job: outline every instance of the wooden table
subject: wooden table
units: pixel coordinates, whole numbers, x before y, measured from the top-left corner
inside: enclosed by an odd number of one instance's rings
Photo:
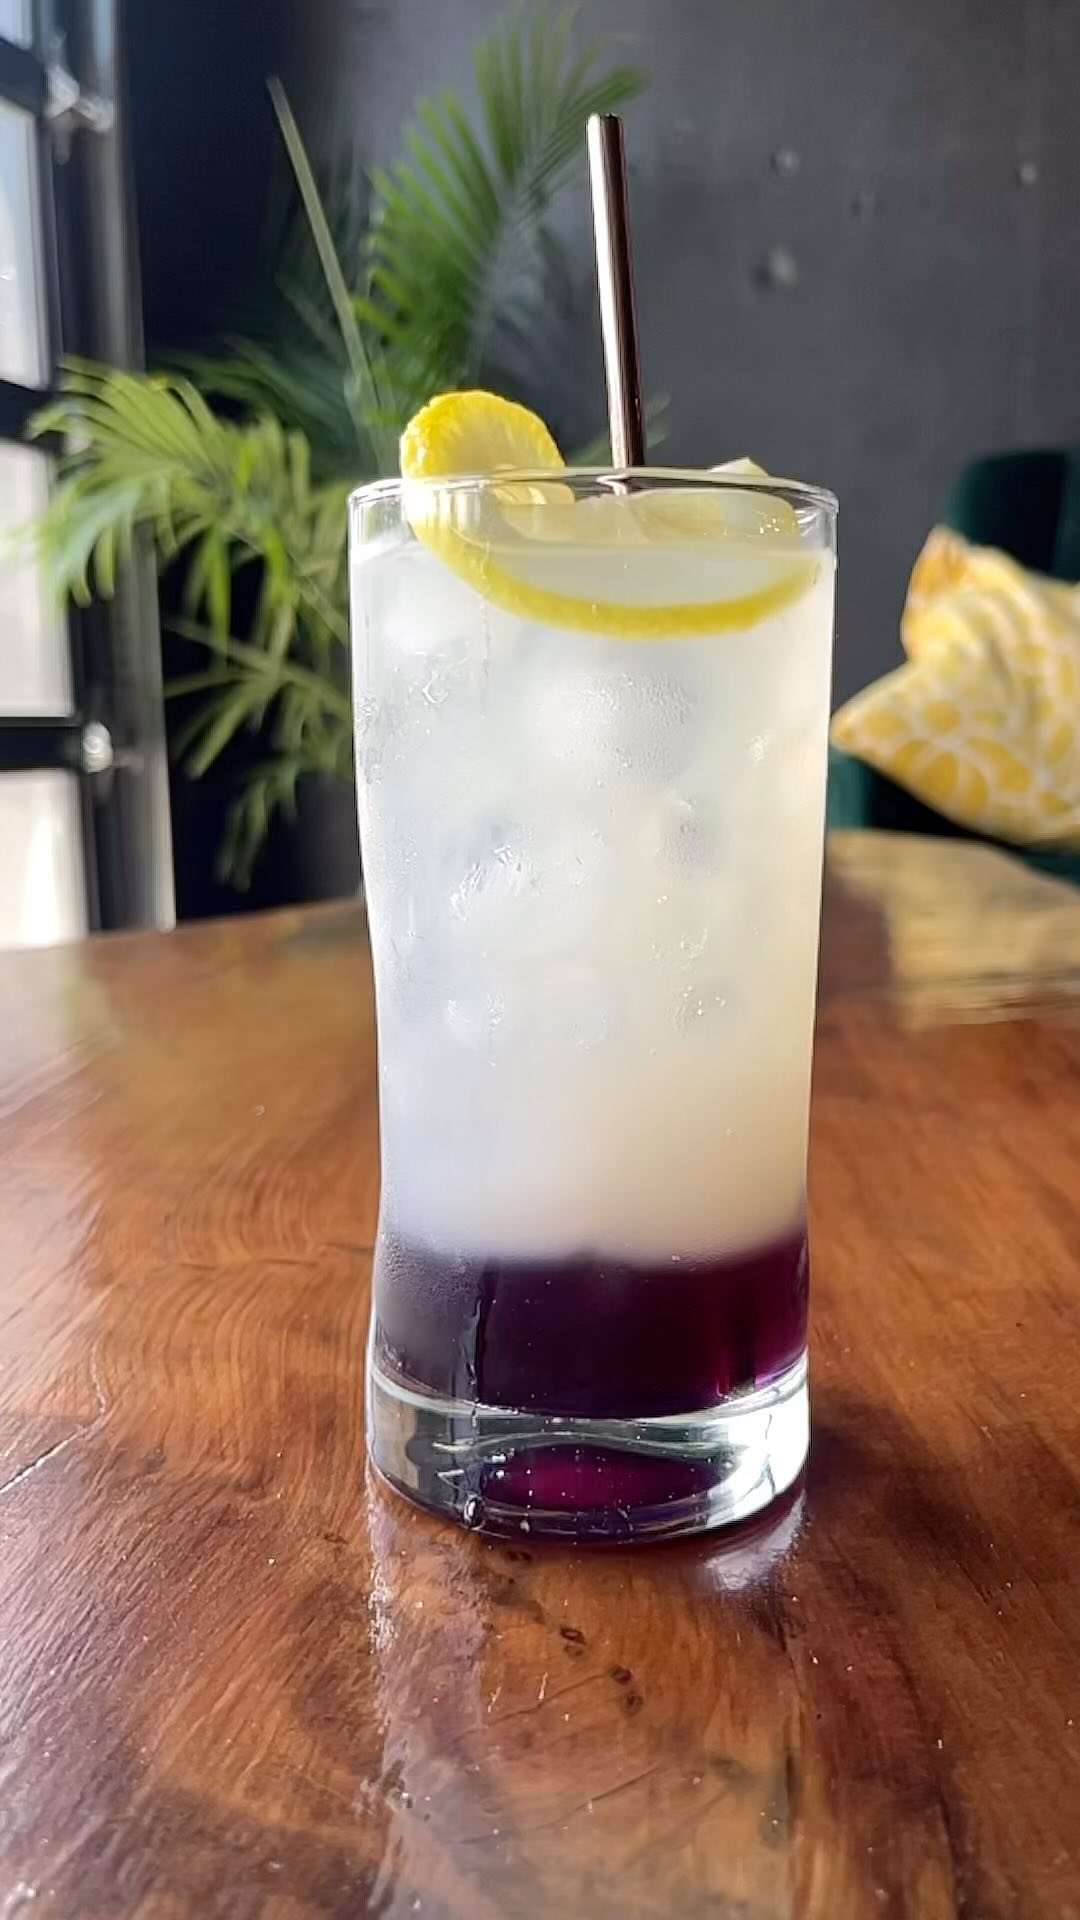
[[[685,1547],[589,1553],[491,1545],[416,1514],[363,1476],[361,1396],[366,1293],[377,1189],[374,1061],[366,947],[359,913],[349,907],[107,941],[0,961],[2,1278],[0,1563],[0,1917],[399,1920],[852,1920],[856,1917],[1066,1920],[1080,1904],[1080,898],[984,850],[865,835],[833,847],[813,1151],[815,1447],[807,1486],[766,1525]]]

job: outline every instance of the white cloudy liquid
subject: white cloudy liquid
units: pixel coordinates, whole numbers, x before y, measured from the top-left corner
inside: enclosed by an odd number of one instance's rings
[[[656,642],[621,641],[531,624],[489,605],[427,552],[400,539],[353,556],[353,619],[362,845],[378,1000],[384,1232],[455,1254],[558,1259],[585,1250],[639,1261],[737,1253],[787,1235],[803,1218],[812,1025],[815,993],[833,598],[833,559],[819,553],[817,580],[794,605],[740,633]],[[686,548],[649,553],[651,602],[685,599]],[[738,549],[695,564],[711,573],[698,597],[737,590]]]

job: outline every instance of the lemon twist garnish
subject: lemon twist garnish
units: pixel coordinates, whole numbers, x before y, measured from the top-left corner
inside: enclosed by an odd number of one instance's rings
[[[581,497],[555,477],[568,472],[547,426],[526,408],[483,391],[439,395],[412,418],[401,439],[401,465],[405,511],[421,542],[489,602],[521,619],[617,639],[649,640],[704,636],[748,628],[799,600],[817,578],[818,564],[800,545],[794,510],[776,496],[729,493],[721,488],[673,488]],[[726,542],[753,577],[753,588],[724,597],[704,597],[655,605],[640,592],[654,577],[658,549],[698,559],[721,553]],[[467,476],[489,477],[495,484],[484,488],[440,486],[438,482]],[[628,599],[611,598],[612,562],[624,572]],[[749,462],[732,462],[732,473],[761,473]],[[529,475],[498,484],[500,473]]]

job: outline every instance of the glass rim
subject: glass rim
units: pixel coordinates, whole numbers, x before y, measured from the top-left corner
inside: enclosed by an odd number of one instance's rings
[[[385,500],[401,499],[406,487],[456,492],[479,492],[512,484],[550,485],[574,485],[579,482],[614,488],[626,480],[780,497],[796,505],[815,507],[836,519],[839,507],[837,496],[830,490],[810,483],[771,476],[735,474],[720,470],[651,466],[617,469],[608,467],[508,468],[495,473],[459,473],[413,479],[391,476],[367,482],[352,490],[348,498],[348,509]]]

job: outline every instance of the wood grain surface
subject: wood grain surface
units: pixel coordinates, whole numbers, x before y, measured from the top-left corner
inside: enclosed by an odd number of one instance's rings
[[[864,836],[835,843],[828,900],[813,1151],[815,1439],[807,1485],[763,1526],[689,1546],[590,1553],[490,1545],[412,1511],[364,1476],[361,1403],[367,1278],[377,1195],[375,1076],[367,951],[359,912],[347,906],[0,959],[0,1205],[0,1918],[326,1920],[562,1920],[1078,1920],[1080,1896],[1080,898],[980,848]]]

